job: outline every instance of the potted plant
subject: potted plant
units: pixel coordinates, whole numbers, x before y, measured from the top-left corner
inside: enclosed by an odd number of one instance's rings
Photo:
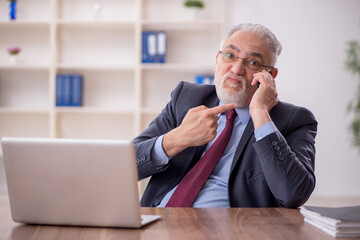
[[[197,18],[198,12],[199,10],[204,8],[204,3],[202,1],[196,0],[186,0],[184,3],[184,5],[187,10],[187,15],[189,20],[195,20]]]
[[[348,111],[354,113],[354,117],[350,125],[350,130],[352,134],[353,142],[354,145],[360,149],[360,87],[358,87],[355,97],[350,103],[348,107]],[[360,43],[356,41],[350,41],[349,43],[348,41],[347,52],[347,57],[345,63],[346,69],[354,75],[360,78]]]
[[[21,48],[17,46],[12,46],[14,47],[8,47],[7,50],[9,54],[9,59],[11,64],[16,64],[17,62],[18,54],[20,53],[21,49]]]
[[[194,7],[200,9],[201,9],[205,6],[204,5],[202,1],[196,1],[188,0],[184,2],[184,5],[187,7]]]

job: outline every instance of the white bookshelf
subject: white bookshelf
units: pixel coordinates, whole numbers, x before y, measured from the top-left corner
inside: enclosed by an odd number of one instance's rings
[[[170,93],[179,81],[193,81],[196,74],[211,74],[215,61],[216,52],[224,31],[224,0],[204,0],[205,6],[196,20],[188,20],[183,5],[183,0],[52,0],[22,0],[17,3],[17,20],[8,21],[8,1],[0,1],[0,137],[94,138],[117,139],[132,139],[143,130],[165,105],[170,98]],[[83,107],[55,107],[55,82],[57,73],[80,74],[84,76]],[[143,30],[161,30],[167,32],[167,55],[165,64],[141,64],[141,35]],[[10,64],[8,58],[7,47],[17,45],[22,48],[17,64]],[[102,4],[101,15],[94,18],[93,6],[98,3]]]

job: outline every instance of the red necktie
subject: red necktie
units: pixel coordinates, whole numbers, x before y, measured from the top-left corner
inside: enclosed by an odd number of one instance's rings
[[[224,129],[216,140],[195,165],[184,177],[180,182],[177,187],[173,194],[166,205],[166,207],[190,207],[204,184],[214,169],[221,157],[230,139],[232,132],[234,120],[237,115],[236,111],[234,109],[226,111],[226,125]]]

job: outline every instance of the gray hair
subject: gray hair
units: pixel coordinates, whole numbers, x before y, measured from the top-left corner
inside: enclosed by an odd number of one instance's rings
[[[223,45],[226,41],[229,38],[235,33],[239,31],[252,33],[258,36],[263,39],[269,44],[271,52],[271,56],[273,65],[275,65],[277,58],[280,54],[282,50],[282,46],[281,44],[272,32],[267,28],[266,27],[259,24],[245,23],[246,24],[241,24],[236,26],[229,31],[221,42],[220,49],[222,49]]]

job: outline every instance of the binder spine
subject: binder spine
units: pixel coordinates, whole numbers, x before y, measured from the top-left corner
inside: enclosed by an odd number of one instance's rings
[[[156,51],[156,37],[155,32],[149,31],[144,31],[142,34],[142,62],[145,63],[155,63]]]
[[[165,63],[166,51],[166,47],[167,47],[166,43],[166,39],[167,37],[166,32],[162,31],[157,33],[157,56],[158,60],[157,62],[161,63]]]
[[[63,104],[63,97],[64,99],[63,92],[64,94],[63,87],[63,75],[59,74],[57,74],[56,79],[56,106],[63,106],[64,102]]]
[[[71,94],[72,80],[71,75],[63,75],[63,94],[63,106],[71,106]]]
[[[83,77],[80,75],[74,75],[72,76],[71,101],[71,106],[82,106],[82,100],[83,82]]]

